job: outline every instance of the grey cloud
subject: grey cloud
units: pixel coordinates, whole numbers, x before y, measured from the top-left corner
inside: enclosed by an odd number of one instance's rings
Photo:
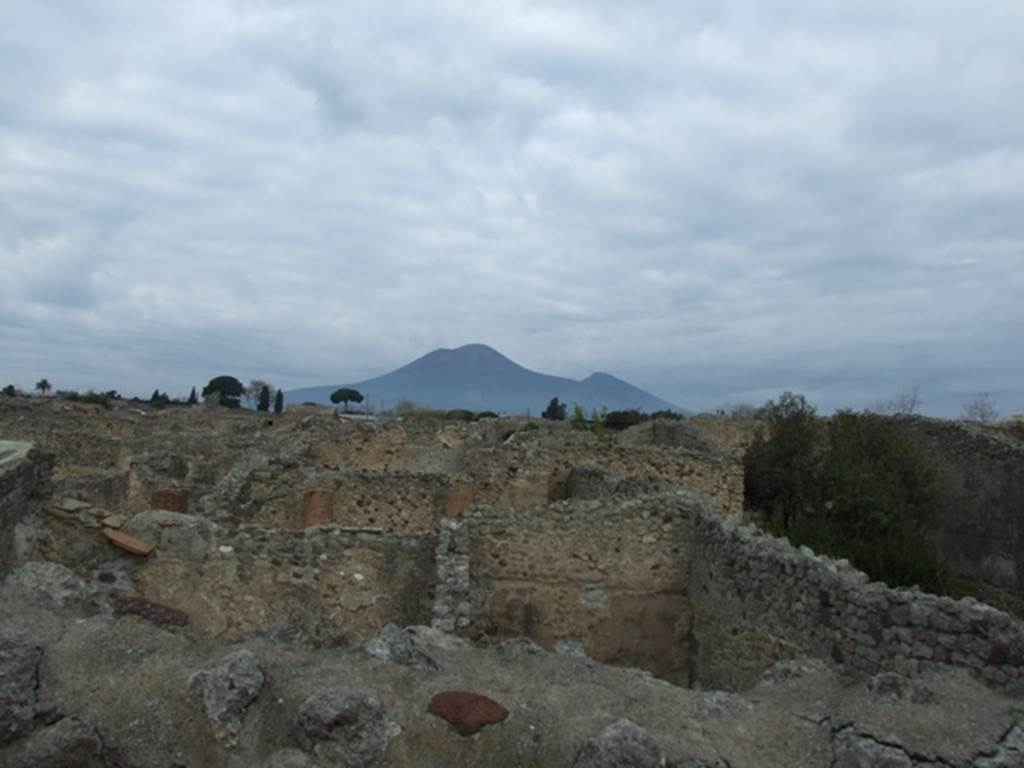
[[[787,0],[758,4],[537,4],[133,3],[104,0],[92,4],[14,2],[0,39],[0,374],[25,387],[44,374],[60,386],[182,391],[225,369],[291,386],[366,378],[438,346],[483,340],[528,366],[574,377],[609,369],[685,406],[765,398],[786,387],[804,389],[828,407],[865,404],[916,382],[936,412],[952,413],[969,390],[997,391],[1003,410],[1024,410],[1024,362],[1008,353],[1024,325],[1024,179],[1022,14],[1018,3],[869,2],[839,7]]]

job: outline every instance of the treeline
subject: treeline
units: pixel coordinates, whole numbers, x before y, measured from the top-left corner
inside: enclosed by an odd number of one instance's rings
[[[589,416],[579,402],[573,405],[572,414],[568,414],[568,406],[554,396],[540,415],[543,419],[555,421],[569,421],[573,428],[578,430],[599,432],[605,429],[620,431],[652,419],[681,419],[682,415],[668,410],[662,410],[648,414],[648,413],[635,409],[609,411],[605,408],[592,410]]]
[[[247,387],[234,377],[226,375],[213,377],[202,390],[203,399],[213,398],[217,404],[230,408],[240,408],[243,398],[258,411],[282,413],[284,408],[284,392],[261,380],[253,380]],[[173,398],[166,392],[155,389],[148,400],[136,397],[124,398],[115,390],[100,392],[89,390],[84,394],[74,390],[55,390],[54,397],[70,401],[98,405],[108,409],[115,400],[149,405],[156,408],[197,405],[201,400],[194,385],[187,399]],[[9,397],[24,397],[29,396],[12,385],[8,385],[0,389],[0,394]],[[44,396],[53,388],[47,379],[41,379],[34,388]]]
[[[807,545],[821,554],[847,559],[873,579],[899,586],[917,585],[930,591],[945,593],[944,570],[937,548],[938,515],[951,494],[934,458],[906,431],[899,419],[872,412],[840,411],[827,419],[819,418],[814,407],[801,395],[788,392],[759,411],[765,426],[745,455],[745,504],[774,533],[787,536],[794,545]]]

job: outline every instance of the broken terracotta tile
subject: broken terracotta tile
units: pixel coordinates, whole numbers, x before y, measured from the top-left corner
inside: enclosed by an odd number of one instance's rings
[[[154,545],[135,538],[121,531],[109,527],[103,529],[103,534],[116,546],[130,553],[141,556],[146,556],[154,549]]]

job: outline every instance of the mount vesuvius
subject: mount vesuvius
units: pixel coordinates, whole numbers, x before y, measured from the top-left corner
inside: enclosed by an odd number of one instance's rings
[[[389,409],[404,399],[421,405],[439,409],[465,408],[478,411],[489,410],[505,413],[540,413],[554,396],[571,407],[576,402],[589,412],[593,409],[621,410],[635,408],[649,412],[666,409],[683,412],[681,408],[606,373],[594,373],[580,381],[539,373],[522,367],[490,347],[482,344],[470,344],[454,349],[438,349],[390,373],[356,383],[318,386],[292,390],[286,393],[287,401],[292,404],[307,402],[330,405],[329,396],[340,386],[350,387],[360,391],[375,408]]]

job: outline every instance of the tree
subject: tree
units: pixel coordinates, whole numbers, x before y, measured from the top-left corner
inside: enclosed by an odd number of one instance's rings
[[[17,397],[17,391],[14,385],[7,385],[2,391],[4,395],[11,397]]]
[[[567,416],[567,408],[566,404],[560,402],[557,397],[553,397],[546,408],[541,415],[543,419],[557,421],[564,421]]]
[[[744,456],[744,473],[745,495],[748,504],[762,512],[770,522],[781,524],[782,531],[788,529],[792,520],[813,502],[817,491],[816,476],[821,454],[819,439],[820,425],[816,418],[815,408],[808,403],[804,396],[787,391],[781,395],[778,402],[769,401],[762,410],[767,426],[767,434],[759,433]]]
[[[345,412],[348,412],[348,402],[362,403],[365,397],[356,390],[349,388],[340,388],[331,394],[330,399],[333,404],[344,403]]]
[[[275,396],[274,405],[274,413],[279,415],[283,412],[284,404],[284,397],[282,389],[278,389]]]
[[[259,399],[257,407],[257,411],[265,412],[269,411],[271,398],[269,385],[263,385],[259,395]]]
[[[193,386],[187,401],[188,406],[194,405],[198,404],[198,398],[196,390],[194,386]]]
[[[998,419],[998,412],[996,408],[994,398],[988,393],[980,393],[973,399],[964,403],[963,408],[962,417],[967,420],[986,422]]]
[[[258,408],[258,403],[264,387],[268,388],[270,399],[273,399],[276,390],[273,386],[264,380],[255,379],[250,381],[248,386],[246,387],[244,396],[249,407]]]
[[[222,375],[211,379],[201,392],[204,398],[210,395],[217,394],[221,405],[233,408],[239,408],[240,400],[246,390],[239,380],[231,376]]]
[[[941,567],[935,543],[937,513],[947,502],[946,481],[927,450],[915,440],[904,421],[877,414],[842,411],[826,420],[817,418],[814,410],[802,396],[786,392],[778,402],[769,402],[763,410],[768,433],[759,435],[744,457],[746,502],[748,507],[763,514],[770,530],[787,536],[794,545],[808,545],[821,554],[847,558],[871,577],[895,585],[917,584],[941,590]]]
[[[887,415],[912,415],[917,412],[922,403],[919,392],[919,387],[915,385],[897,393],[892,400],[885,402],[880,402],[866,410],[870,412]]]
[[[45,396],[50,389],[52,389],[52,386],[45,377],[36,383],[35,387],[39,392]]]
[[[570,418],[570,423],[573,429],[584,431],[588,429],[589,425],[585,411],[580,403],[574,403],[572,416]]]

